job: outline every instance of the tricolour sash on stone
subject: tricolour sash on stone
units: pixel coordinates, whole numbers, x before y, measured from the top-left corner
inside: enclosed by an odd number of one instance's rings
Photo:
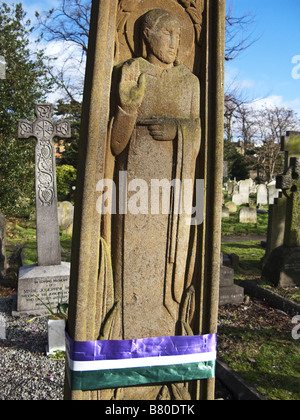
[[[183,336],[148,338],[129,340],[110,340],[81,342],[72,340],[66,332],[66,345],[67,373],[70,384],[72,390],[82,390],[82,391],[113,388],[157,383],[178,382],[213,378],[215,374],[217,335],[213,334],[200,336]]]

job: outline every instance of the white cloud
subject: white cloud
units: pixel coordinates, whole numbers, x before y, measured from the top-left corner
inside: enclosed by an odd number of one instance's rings
[[[258,98],[249,104],[253,109],[258,110],[262,108],[281,107],[288,108],[294,110],[298,115],[300,118],[300,98],[298,98],[294,100],[289,101],[285,100],[282,96],[276,95],[272,95],[265,98]]]
[[[54,75],[58,75],[63,74],[64,81],[74,96],[76,100],[81,101],[83,96],[81,95],[83,88],[86,63],[86,56],[81,54],[81,49],[69,42],[61,41],[53,41],[47,43],[44,45],[45,51],[45,55],[51,59],[50,63],[53,68]],[[48,95],[48,101],[52,103],[56,102],[59,99],[66,97],[66,91],[59,89]]]

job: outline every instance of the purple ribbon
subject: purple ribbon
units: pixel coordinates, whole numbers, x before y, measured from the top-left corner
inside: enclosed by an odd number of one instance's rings
[[[71,360],[76,361],[84,361],[113,360],[162,356],[188,355],[192,354],[207,353],[216,351],[217,345],[217,334],[213,334],[198,336],[181,336],[165,337],[149,338],[129,340],[114,340],[92,341],[76,341],[72,340],[66,331],[66,345],[68,354]]]

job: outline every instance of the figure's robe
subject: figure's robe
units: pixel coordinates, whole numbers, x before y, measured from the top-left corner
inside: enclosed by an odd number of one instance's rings
[[[124,215],[116,214],[112,220],[113,249],[112,254],[116,301],[120,301],[122,306],[122,315],[123,339],[176,335],[176,325],[179,315],[179,307],[184,291],[187,287],[187,265],[189,258],[190,226],[186,219],[191,210],[193,200],[192,193],[184,197],[184,212],[178,215],[175,209],[178,203],[173,197],[178,195],[180,190],[171,188],[168,200],[170,204],[170,214],[162,214],[161,204],[159,214],[150,214],[157,208],[151,188],[151,180],[179,180],[181,184],[187,178],[194,184],[196,160],[199,152],[201,139],[200,124],[200,87],[198,78],[194,75],[182,64],[166,69],[154,65],[142,58],[138,58],[141,73],[146,74],[146,87],[143,102],[135,115],[125,113],[119,106],[113,118],[111,135],[112,149],[115,155],[115,182],[118,187],[120,171],[127,171],[127,185],[134,191],[128,191],[127,202],[131,206]],[[152,138],[144,121],[155,116],[173,118],[176,122],[178,132],[174,141],[158,141]],[[148,185],[148,191],[139,191],[140,182],[135,180],[142,180],[144,185]],[[132,214],[137,209],[141,214]],[[145,202],[145,193],[149,195]]]

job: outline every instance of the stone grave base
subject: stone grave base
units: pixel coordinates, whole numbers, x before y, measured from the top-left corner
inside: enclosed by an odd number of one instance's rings
[[[300,286],[300,247],[290,247],[282,246],[273,250],[269,257],[263,270],[262,276],[268,281],[275,286],[283,287],[287,287]]]
[[[33,265],[21,267],[19,271],[17,301],[11,314],[17,316],[22,314],[35,315],[41,315],[49,312],[42,302],[48,304],[48,297],[55,312],[59,302],[68,303],[69,295],[70,263],[62,262],[61,265],[53,266],[43,266]]]
[[[226,266],[222,265],[220,272],[220,278],[219,301],[219,307],[228,304],[242,304],[244,299],[244,289],[241,287],[234,284],[234,270]]]

